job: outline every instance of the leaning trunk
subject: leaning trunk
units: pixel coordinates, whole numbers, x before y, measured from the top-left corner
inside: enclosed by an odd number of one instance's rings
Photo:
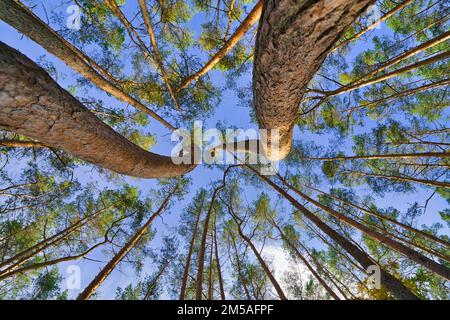
[[[33,138],[48,146],[61,149],[74,156],[83,160],[118,173],[143,178],[165,178],[183,175],[193,169],[196,165],[177,165],[173,163],[172,158],[163,156],[146,151],[131,142],[106,125],[71,95],[57,84],[45,71],[19,52],[0,42],[0,128]]]

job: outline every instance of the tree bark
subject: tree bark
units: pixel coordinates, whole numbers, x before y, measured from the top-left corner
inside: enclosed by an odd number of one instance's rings
[[[78,295],[77,300],[88,300],[91,296],[96,290],[116,267],[127,255],[136,245],[148,231],[151,224],[157,217],[161,215],[169,203],[170,200],[177,190],[179,186],[178,184],[168,195],[164,200],[161,205],[154,214],[152,214],[149,218],[144,224],[134,235],[121,249],[104,267],[84,290]]]
[[[114,84],[107,80],[96,71],[90,58],[86,57],[85,54],[61,37],[38,17],[25,6],[16,0],[0,0],[0,18],[13,27],[36,42],[50,53],[54,55],[63,61],[69,66],[101,89],[122,101],[129,104],[158,121],[171,130],[175,130],[176,128],[140,102],[123,91]]]
[[[268,184],[287,200],[300,212],[309,220],[344,249],[347,252],[366,270],[371,266],[376,265],[376,262],[373,261],[368,254],[360,249],[334,230],[297,201],[289,194],[265,176],[260,175],[258,171],[247,165],[247,167],[253,172],[262,180]],[[389,290],[394,297],[401,300],[416,300],[419,298],[413,293],[399,280],[381,268],[380,267],[381,277],[381,282],[382,286]]]
[[[48,146],[61,149],[74,156],[86,161],[121,174],[144,178],[159,178],[180,176],[192,170],[196,165],[175,165],[170,158],[146,151],[135,145],[106,125],[52,79],[45,71],[19,52],[0,42],[0,127],[5,130],[28,136]]]
[[[310,0],[306,1],[288,0],[264,0],[263,10],[259,26],[255,49],[255,58],[253,74],[253,102],[260,128],[269,130],[274,129],[279,129],[279,150],[272,150],[272,143],[270,138],[265,149],[266,157],[271,160],[280,160],[286,157],[291,149],[293,130],[297,117],[298,107],[304,96],[306,87],[317,71],[343,31],[357,18],[364,13],[373,0]]]

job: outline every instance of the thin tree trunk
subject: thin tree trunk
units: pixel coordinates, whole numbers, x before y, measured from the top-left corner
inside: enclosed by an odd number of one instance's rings
[[[383,16],[379,19],[370,25],[366,27],[357,33],[349,39],[348,39],[337,44],[331,51],[332,52],[358,39],[369,31],[373,29],[383,22],[385,21],[403,9],[408,5],[414,1],[415,0],[406,0],[388,12]]]
[[[196,219],[192,236],[190,243],[189,250],[186,260],[182,282],[180,292],[180,300],[184,300],[185,299],[185,295],[190,268],[191,261],[198,230],[199,222],[203,211],[204,201],[205,198],[203,196],[199,212]]]
[[[280,180],[284,185],[310,203],[326,212],[337,219],[344,222],[350,226],[356,228],[370,237],[379,241],[383,244],[405,256],[416,263],[425,267],[444,278],[450,281],[450,269],[443,265],[439,264],[418,252],[388,237],[383,234],[379,233],[364,225],[340,213],[335,210],[324,205],[308,196],[285,181],[283,178],[279,177]]]
[[[433,235],[417,229],[406,224],[399,222],[396,220],[380,214],[376,212],[369,210],[365,209],[362,207],[349,201],[340,198],[333,195],[307,185],[303,185],[310,189],[320,193],[328,197],[336,200],[354,208],[363,212],[366,214],[385,220],[401,227],[407,230],[420,235],[426,237],[443,245],[450,249],[450,243],[447,242]]]
[[[241,228],[241,225],[236,221],[237,227],[238,225],[238,230],[239,234],[241,237],[248,245],[252,250],[257,259],[276,291],[278,295],[281,300],[287,300],[287,298],[278,282],[275,278],[267,264],[265,262],[252,242],[247,236],[245,236]]]
[[[384,81],[398,76],[403,73],[408,72],[427,65],[443,60],[450,57],[450,52],[447,51],[442,53],[438,54],[426,59],[406,66],[382,75],[366,80],[352,84],[344,86],[338,89],[332,91],[326,92],[325,96],[328,97],[327,98],[354,91],[354,90],[358,89]]]
[[[383,71],[389,68],[398,64],[403,61],[420,53],[432,47],[437,45],[450,39],[450,31],[447,31],[439,36],[417,46],[405,52],[390,60],[385,62],[380,66],[366,74],[365,74],[359,79],[354,82],[359,82],[364,79],[370,78]]]
[[[334,292],[322,278],[314,269],[311,265],[306,259],[300,252],[296,246],[292,244],[292,243],[284,233],[280,227],[272,217],[269,217],[273,226],[277,229],[283,240],[291,249],[295,254],[304,264],[307,268],[313,275],[328,293],[336,300],[341,300],[339,296]]]
[[[213,266],[214,260],[214,241],[212,232],[211,231],[210,238],[211,238],[210,243],[210,251],[209,255],[210,259],[209,264],[209,269],[208,288],[208,300],[213,300],[214,294],[214,275],[213,270],[214,270]]]
[[[416,158],[441,157],[443,158],[450,157],[450,152],[425,152],[423,153],[417,153],[395,154],[385,154],[369,155],[347,156],[325,157],[306,157],[300,156],[301,159],[309,160],[328,161],[335,161],[339,160],[345,161],[349,160],[366,159],[386,159],[401,158],[405,159]]]
[[[144,178],[154,178],[173,177],[182,175],[193,169],[196,165],[178,165],[174,164],[171,157],[166,157],[146,151],[132,143],[105,124],[66,91],[59,86],[46,72],[25,56],[4,44],[0,42],[0,128],[28,136],[46,145],[63,150],[76,157],[104,168],[123,174]]]
[[[298,115],[298,107],[303,98],[308,84],[322,64],[327,55],[342,32],[357,18],[365,12],[373,0],[329,0],[309,1],[287,0],[264,0],[263,10],[259,26],[255,49],[255,57],[253,75],[253,103],[260,128],[269,130],[279,129],[279,150],[272,150],[272,145],[276,145],[276,141],[272,142],[269,137],[265,151],[266,157],[271,160],[279,160],[284,158],[290,153],[294,125]]]
[[[251,300],[251,298],[249,290],[245,282],[245,279],[242,273],[242,269],[241,267],[239,254],[238,252],[236,243],[230,231],[230,237],[235,256],[236,262],[236,266],[238,274],[239,280],[244,290],[245,295],[247,298],[247,300]]]
[[[215,256],[217,267],[218,278],[221,300],[226,300],[224,287],[223,282],[221,267],[219,258],[219,254],[217,240],[217,212],[215,216],[214,229],[214,242],[215,252]]]
[[[77,300],[88,300],[91,296],[96,290],[104,281],[108,276],[136,245],[148,231],[151,224],[157,217],[161,215],[169,203],[171,198],[175,193],[179,187],[178,184],[168,195],[164,200],[161,205],[154,214],[152,214],[149,218],[144,224],[124,246],[120,250],[105,266],[90,283],[82,292],[78,295]]]
[[[245,34],[259,19],[261,15],[263,4],[263,0],[259,0],[259,1],[249,14],[224,45],[201,69],[194,74],[185,79],[180,85],[176,91],[179,92],[187,87],[191,83],[197,80],[204,75],[214,67],[226,54],[230,52],[239,41]]]
[[[126,93],[99,74],[91,65],[93,60],[88,58],[78,49],[61,37],[38,17],[25,6],[16,0],[0,0],[0,18],[22,33],[30,38],[49,52],[65,62],[66,64],[96,85],[101,89],[122,101],[129,104],[158,121],[171,130],[177,129],[140,102]]]
[[[450,183],[443,182],[437,181],[432,181],[423,179],[419,179],[410,177],[404,177],[388,175],[376,174],[372,173],[368,173],[356,171],[346,170],[345,173],[350,174],[355,174],[360,176],[371,177],[381,178],[391,180],[406,182],[412,182],[425,185],[436,187],[446,188],[450,188]]]
[[[276,184],[266,177],[261,175],[258,171],[247,165],[248,168],[257,175],[260,179],[264,181],[274,189],[287,200],[300,212],[309,220],[338,244],[353,257],[361,265],[364,270],[376,264],[367,254],[367,253],[361,250],[325,223],[297,201],[289,194]],[[394,277],[380,267],[381,279],[381,285],[390,291],[392,295],[399,299],[416,300],[419,298],[411,292],[401,281]]]
[[[114,207],[116,203],[111,205],[81,219],[57,233],[22,251],[9,258],[1,263],[0,264],[0,268],[10,265],[7,268],[0,271],[0,276],[13,270],[17,268],[25,263],[44,250],[48,248],[53,245],[58,243],[83,226],[93,219],[97,217],[102,213]]]
[[[204,267],[206,248],[206,243],[209,226],[211,216],[215,200],[219,192],[225,187],[226,183],[226,177],[230,169],[238,165],[232,165],[225,170],[223,175],[222,184],[214,189],[208,211],[203,224],[202,238],[201,241],[199,254],[198,259],[198,265],[196,281],[196,291],[195,300],[202,300],[204,271]]]
[[[143,300],[149,300],[151,296],[154,292],[159,280],[162,276],[169,265],[170,263],[169,259],[163,266],[156,276],[155,279],[153,279],[151,284],[149,285],[145,295],[144,296]]]
[[[414,88],[396,93],[390,96],[378,99],[379,100],[372,101],[356,106],[346,109],[342,110],[342,112],[347,112],[351,113],[359,109],[373,107],[381,103],[386,103],[392,100],[407,96],[421,92],[426,91],[430,89],[450,84],[450,79],[446,79],[438,81],[429,84]]]
[[[164,66],[162,60],[153,29],[147,7],[146,0],[138,0],[140,8],[150,39],[158,66],[169,93],[177,109],[180,109],[180,107],[171,85]]]

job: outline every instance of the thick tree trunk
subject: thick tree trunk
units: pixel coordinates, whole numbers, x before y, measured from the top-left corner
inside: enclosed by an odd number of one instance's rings
[[[260,0],[230,38],[227,41],[221,49],[202,67],[199,71],[185,79],[180,85],[177,90],[178,92],[184,89],[191,83],[197,80],[204,75],[214,67],[227,53],[231,51],[234,47],[245,34],[259,19],[261,15],[263,4],[263,0]]]
[[[204,198],[203,196],[199,211],[196,219],[192,236],[190,243],[189,248],[188,254],[186,260],[186,264],[185,264],[183,277],[180,292],[180,300],[184,300],[185,298],[185,294],[190,270],[190,266],[193,252],[196,238],[197,236],[198,228],[201,215],[202,215],[204,203]]]
[[[164,200],[161,205],[154,214],[152,214],[149,218],[144,224],[134,235],[121,249],[105,266],[97,275],[85,289],[78,295],[77,300],[88,300],[91,296],[96,290],[116,267],[127,255],[136,245],[148,231],[151,224],[157,217],[161,215],[169,203],[170,200],[177,190],[179,186],[178,184],[168,195]]]
[[[174,130],[175,128],[160,116],[137,100],[124,92],[114,84],[102,77],[94,68],[96,65],[91,59],[86,57],[83,53],[61,37],[38,17],[26,7],[17,0],[0,0],[0,18],[22,33],[27,36],[40,45],[50,53],[54,55],[66,63],[66,64],[106,92],[114,96],[118,99],[129,104],[150,116],[161,123],[169,129]]]
[[[262,129],[278,129],[280,137],[279,146],[279,152],[271,148],[272,144],[270,138],[265,152],[267,157],[272,160],[279,160],[284,158],[290,153],[294,125],[297,118],[298,107],[303,98],[307,85],[321,66],[325,58],[342,32],[372,4],[375,0],[309,0],[305,1],[291,0],[264,0],[263,10],[259,26],[256,44],[253,77],[253,96],[254,106],[259,124]]]
[[[0,42],[0,128],[33,138],[48,146],[61,149],[76,157],[99,166],[122,174],[144,178],[160,178],[180,176],[192,170],[196,165],[175,165],[170,157],[163,156],[146,151],[135,145],[106,125],[66,91],[59,86],[47,73],[24,55]]]
[[[368,254],[357,247],[336,231],[334,230],[297,201],[288,193],[265,176],[260,175],[258,171],[249,166],[246,166],[252,171],[268,184],[287,200],[300,212],[309,220],[346,251],[360,264],[362,268],[366,269],[377,264],[373,261]],[[394,277],[380,267],[381,277],[381,285],[391,292],[392,295],[398,299],[414,300],[418,299],[401,281]]]

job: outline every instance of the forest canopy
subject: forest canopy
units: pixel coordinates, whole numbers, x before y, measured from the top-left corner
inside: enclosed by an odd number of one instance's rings
[[[66,300],[77,299],[156,300],[160,299],[199,300],[361,300],[446,300],[450,298],[450,134],[449,93],[450,55],[449,2],[444,0],[257,0],[21,0],[0,0],[0,299]],[[181,144],[176,133],[183,132],[189,135]],[[266,131],[269,137],[245,135]],[[182,163],[174,163],[174,156],[189,160]],[[227,141],[213,140],[218,135]]]

